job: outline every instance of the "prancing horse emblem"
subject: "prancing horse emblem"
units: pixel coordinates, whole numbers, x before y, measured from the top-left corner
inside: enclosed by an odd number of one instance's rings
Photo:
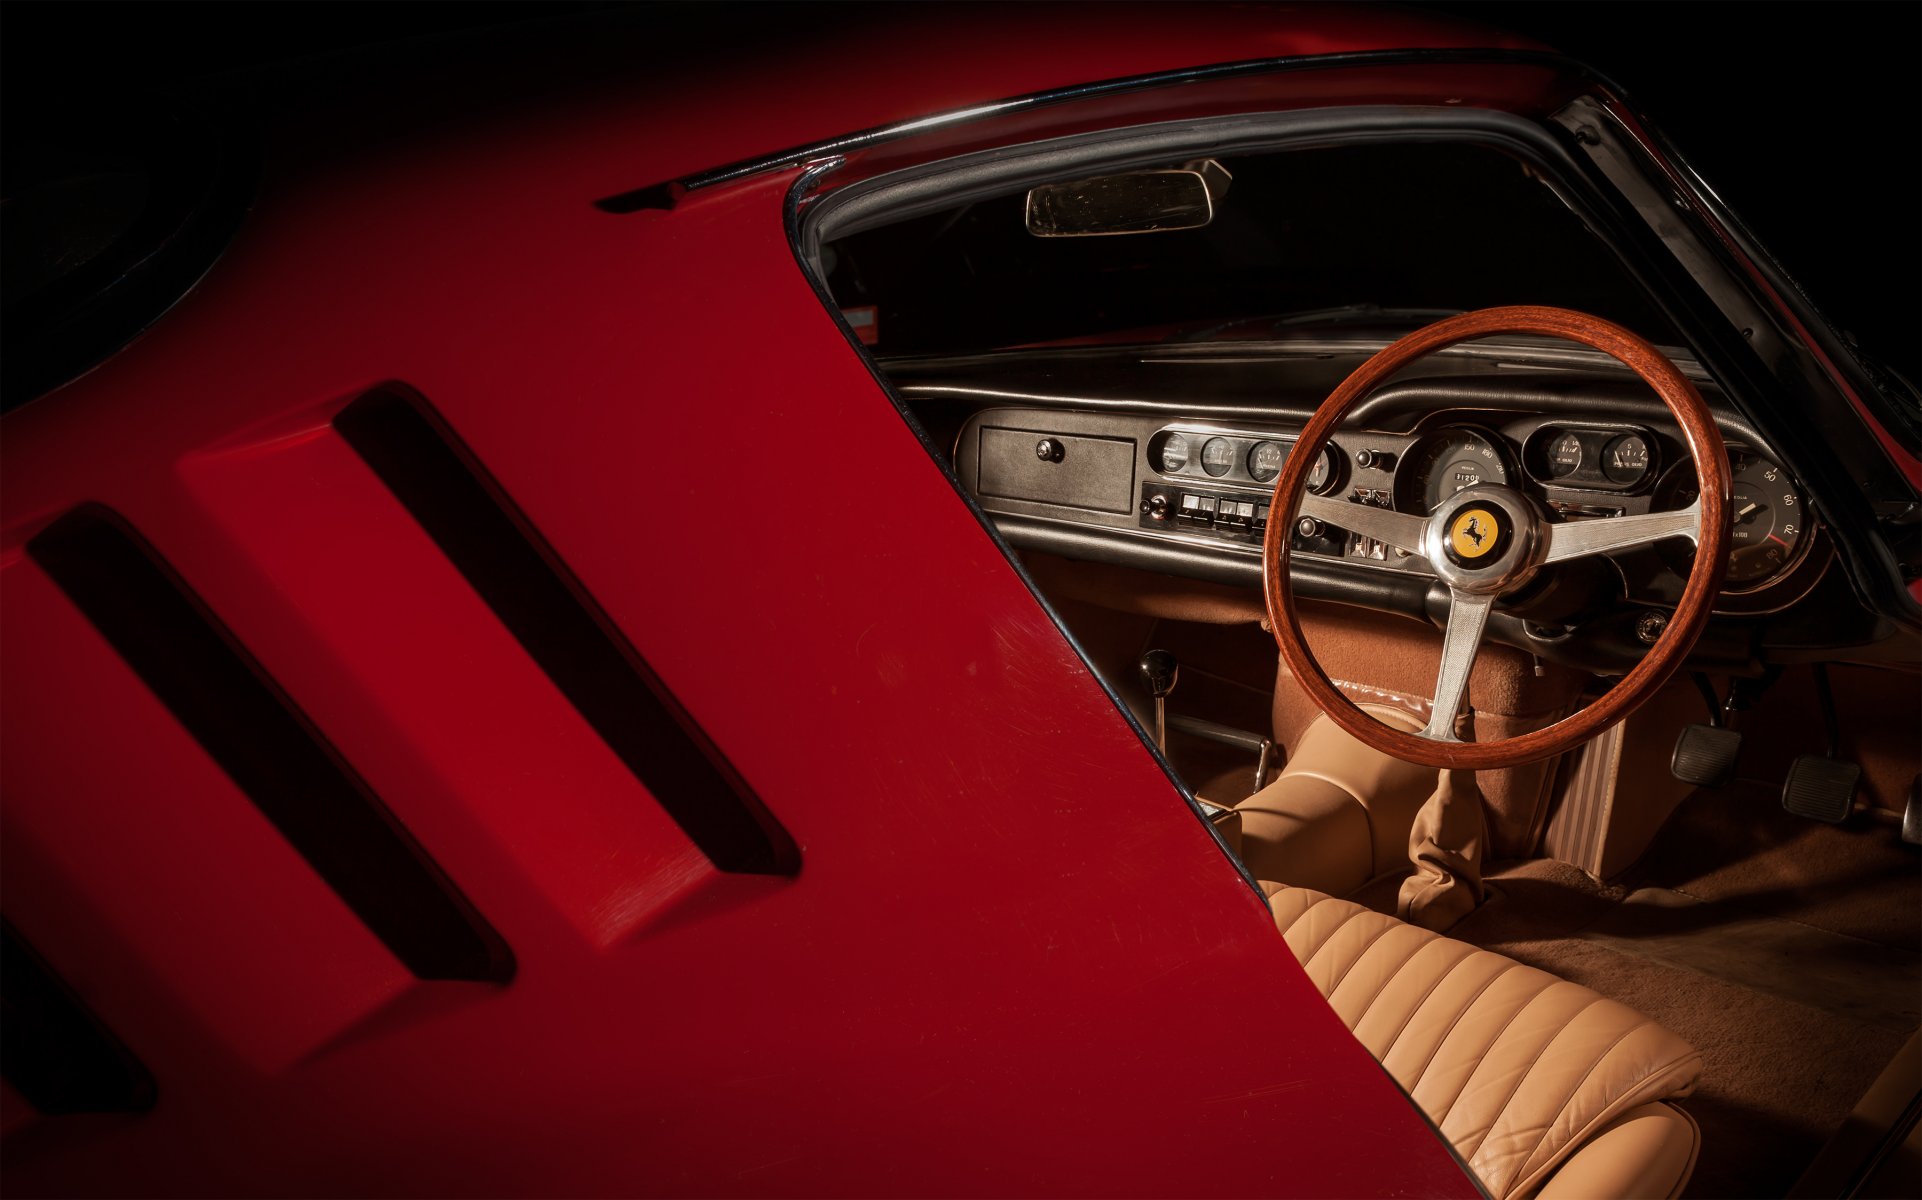
[[[1468,508],[1457,514],[1450,526],[1450,543],[1455,555],[1464,560],[1481,558],[1491,552],[1499,539],[1501,525],[1492,512],[1479,508]]]

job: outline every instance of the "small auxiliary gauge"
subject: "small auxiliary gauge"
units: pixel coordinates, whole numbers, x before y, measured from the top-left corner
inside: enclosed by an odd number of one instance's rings
[[[1573,432],[1564,432],[1549,448],[1547,459],[1548,475],[1552,478],[1566,477],[1581,467],[1583,459],[1583,447],[1580,439]]]
[[[1288,448],[1280,442],[1264,441],[1254,445],[1247,455],[1247,466],[1250,476],[1258,482],[1271,483],[1280,473],[1289,453]]]
[[[1611,440],[1603,450],[1603,472],[1610,481],[1627,487],[1640,483],[1650,470],[1651,458],[1647,441],[1639,435],[1627,434]]]
[[[1201,462],[1204,472],[1211,477],[1225,476],[1234,466],[1237,456],[1235,443],[1226,437],[1212,437],[1204,443],[1201,453]]]
[[[1323,447],[1307,475],[1305,485],[1308,490],[1318,494],[1326,494],[1338,485],[1341,456],[1331,443]]]
[[[1189,463],[1192,452],[1190,440],[1186,436],[1179,433],[1171,433],[1163,440],[1159,449],[1159,461],[1155,464],[1158,471],[1164,474],[1175,474],[1181,472]]]

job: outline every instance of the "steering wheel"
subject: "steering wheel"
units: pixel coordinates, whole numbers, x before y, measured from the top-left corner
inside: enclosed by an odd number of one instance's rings
[[[1429,766],[1480,769],[1516,766],[1570,750],[1629,714],[1653,695],[1681,665],[1706,623],[1726,569],[1730,470],[1721,436],[1699,391],[1652,345],[1622,327],[1595,316],[1551,307],[1515,306],[1480,310],[1447,318],[1401,338],[1363,363],[1322,404],[1302,431],[1274,487],[1264,545],[1264,583],[1267,612],[1283,659],[1307,694],[1332,721],[1369,747],[1403,760]],[[1606,353],[1631,369],[1655,390],[1677,421],[1701,483],[1698,499],[1682,510],[1557,523],[1524,494],[1507,486],[1483,485],[1459,491],[1426,518],[1310,493],[1303,484],[1337,425],[1371,390],[1411,362],[1450,345],[1499,333],[1535,334],[1576,341]],[[1594,703],[1545,728],[1509,738],[1471,743],[1459,741],[1454,727],[1489,613],[1497,597],[1520,587],[1550,563],[1642,545],[1678,535],[1696,541],[1694,562],[1675,613],[1639,663]],[[1419,734],[1396,730],[1364,713],[1332,684],[1307,647],[1299,625],[1290,583],[1290,532],[1301,514],[1419,556],[1451,592],[1431,718]]]

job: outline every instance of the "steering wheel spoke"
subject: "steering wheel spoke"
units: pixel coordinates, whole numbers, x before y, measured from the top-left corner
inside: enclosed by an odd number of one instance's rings
[[[1310,700],[1335,724],[1363,744],[1406,761],[1455,770],[1498,769],[1542,760],[1580,745],[1649,699],[1680,666],[1709,619],[1727,560],[1730,482],[1727,455],[1713,414],[1692,382],[1645,339],[1602,318],[1558,308],[1518,306],[1458,314],[1406,335],[1363,363],[1327,397],[1302,429],[1271,490],[1271,518],[1263,536],[1263,588],[1267,612],[1284,666]],[[1429,353],[1497,333],[1567,339],[1609,355],[1650,386],[1674,418],[1701,488],[1695,503],[1680,511],[1552,524],[1526,490],[1482,483],[1457,491],[1425,518],[1310,493],[1306,483],[1333,435],[1373,390]],[[1693,564],[1665,630],[1615,684],[1591,703],[1544,727],[1511,736],[1465,742],[1456,735],[1456,720],[1468,696],[1469,679],[1497,597],[1524,588],[1543,564],[1630,548],[1672,537],[1688,537],[1697,543]],[[1429,573],[1448,587],[1451,597],[1431,717],[1423,731],[1411,732],[1377,721],[1332,682],[1307,645],[1290,574],[1299,557],[1289,548],[1297,514],[1421,557]]]
[[[1494,596],[1451,590],[1451,607],[1445,631],[1432,711],[1429,721],[1421,736],[1431,741],[1456,743],[1455,726]]]
[[[1424,542],[1428,525],[1427,519],[1387,508],[1345,501],[1304,491],[1299,506],[1300,514],[1425,558]]]
[[[1699,499],[1685,509],[1641,515],[1600,518],[1545,526],[1546,547],[1543,561],[1547,563],[1637,547],[1672,537],[1686,537],[1699,543],[1701,531],[1701,508]]]

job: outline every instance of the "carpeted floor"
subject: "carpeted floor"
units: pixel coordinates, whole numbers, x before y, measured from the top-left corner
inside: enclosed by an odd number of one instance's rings
[[[1705,1056],[1703,1080],[1684,1105],[1703,1127],[1702,1152],[1688,1196],[1782,1196],[1922,1018],[1922,858],[1884,826],[1825,827],[1784,815],[1772,795],[1739,784],[1719,793],[1698,793],[1685,802],[1640,863],[1611,888],[1559,862],[1533,861],[1490,872],[1493,899],[1449,933],[1595,989],[1642,1011],[1693,1043]]]

